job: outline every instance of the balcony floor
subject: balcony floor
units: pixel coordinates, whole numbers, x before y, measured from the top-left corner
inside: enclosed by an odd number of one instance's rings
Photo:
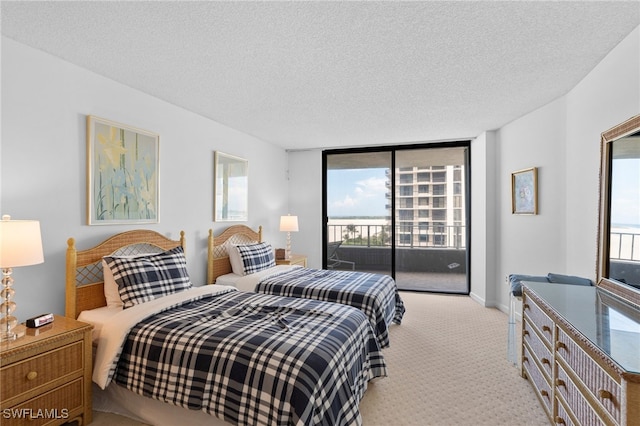
[[[459,273],[445,273],[423,272],[396,272],[396,282],[399,290],[434,292],[454,293],[461,294],[468,294],[466,275]],[[386,273],[379,270],[367,270],[357,269],[357,271],[375,273]]]
[[[428,291],[435,292],[458,293],[467,294],[468,290],[465,274],[449,273],[412,272],[411,272],[396,272],[396,281],[397,285],[400,290]]]

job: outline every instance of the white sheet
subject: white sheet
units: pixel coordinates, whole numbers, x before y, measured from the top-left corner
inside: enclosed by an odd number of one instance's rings
[[[98,339],[103,325],[110,322],[112,317],[122,311],[122,306],[118,307],[111,307],[106,306],[81,312],[78,318],[79,321],[91,324],[94,327],[92,333],[92,341],[95,343]]]
[[[169,295],[125,309],[111,316],[108,322],[103,324],[96,342],[97,348],[94,362],[93,381],[104,390],[111,381],[111,370],[119,355],[126,336],[133,326],[145,318],[161,310],[177,305],[182,302],[206,295],[219,293],[233,287],[214,285],[197,286],[185,291]]]
[[[301,268],[301,265],[278,265],[249,275],[241,276],[233,273],[220,276],[216,280],[216,285],[220,284],[224,285],[235,286],[239,291],[254,292],[257,284],[262,280],[266,278],[284,273],[297,268]]]

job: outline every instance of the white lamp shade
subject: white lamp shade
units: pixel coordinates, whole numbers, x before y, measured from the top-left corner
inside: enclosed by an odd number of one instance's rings
[[[44,262],[44,259],[39,221],[27,220],[9,220],[4,218],[0,222],[0,268],[9,268],[37,264]]]
[[[299,230],[298,227],[298,220],[297,216],[294,216],[288,215],[286,216],[281,216],[280,223],[280,231],[287,232],[296,232]]]

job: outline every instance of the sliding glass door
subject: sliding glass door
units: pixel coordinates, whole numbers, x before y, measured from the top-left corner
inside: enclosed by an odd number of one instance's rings
[[[329,154],[325,155],[326,199],[325,205],[326,213],[325,237],[327,253],[325,257],[326,268],[348,270],[371,271],[392,275],[390,197],[392,157],[392,152],[351,152],[339,154]]]
[[[385,273],[394,277],[400,289],[407,290],[468,294],[470,289],[468,276],[469,196],[469,142],[389,147],[371,149],[325,151],[323,155],[324,177],[324,204],[325,268],[355,270]]]

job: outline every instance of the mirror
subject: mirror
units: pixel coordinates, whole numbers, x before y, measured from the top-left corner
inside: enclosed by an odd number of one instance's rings
[[[601,134],[600,202],[598,243],[598,255],[597,274],[600,287],[608,290],[634,304],[640,307],[640,114]]]
[[[214,159],[215,166],[214,197],[214,221],[248,221],[248,161],[244,159],[219,152],[215,152]]]

